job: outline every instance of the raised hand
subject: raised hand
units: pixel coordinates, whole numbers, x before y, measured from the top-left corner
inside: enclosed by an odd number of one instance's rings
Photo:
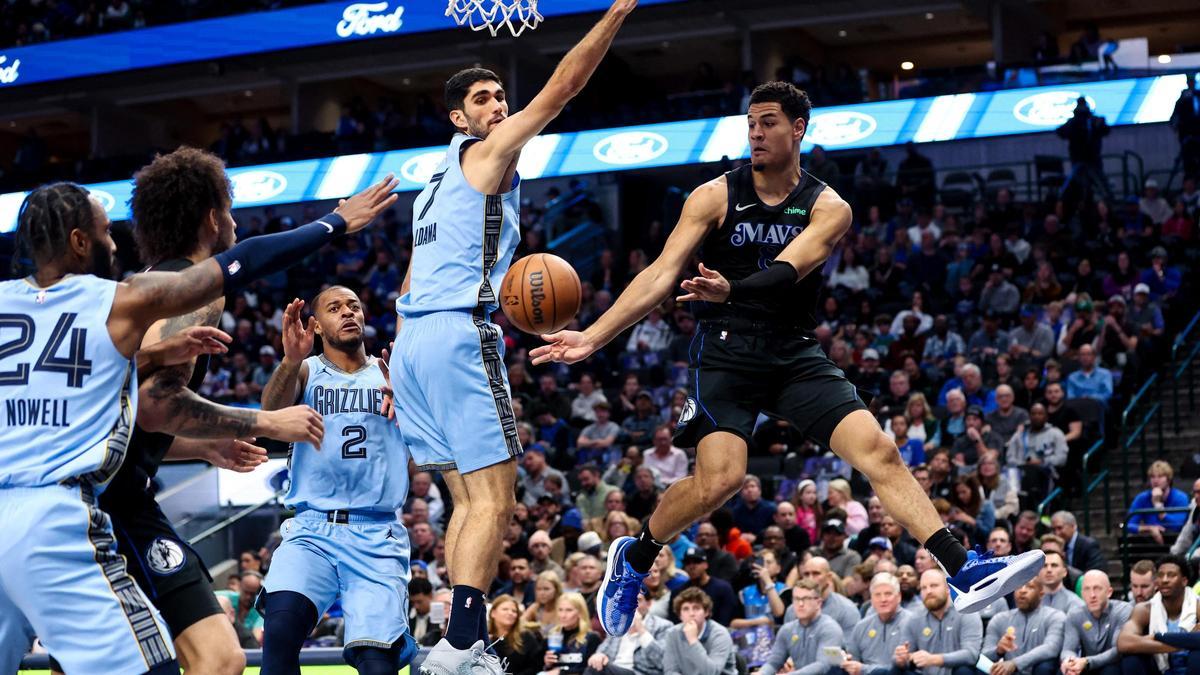
[[[394,399],[394,391],[390,383],[389,349],[382,349],[381,354],[377,362],[379,368],[382,373],[385,384],[379,388],[384,395],[380,413],[390,420],[395,420]],[[389,348],[393,347],[395,343],[389,343]]]
[[[623,16],[630,14],[637,5],[637,0],[617,0],[611,5],[611,10],[616,13]]]
[[[544,334],[540,337],[549,343],[535,348],[529,352],[533,365],[538,365],[553,361],[571,364],[585,359],[596,351],[596,347],[582,332],[566,330],[551,334]]]
[[[701,301],[721,303],[727,299],[730,292],[730,282],[718,272],[707,267],[700,262],[699,269],[701,275],[681,282],[681,288],[688,293],[676,298],[677,302],[694,301]]]
[[[299,299],[295,299],[285,307],[282,324],[282,338],[285,358],[297,362],[301,361],[306,358],[313,349],[315,329],[315,318],[310,316],[306,326],[301,317],[301,311],[305,302]]]
[[[364,228],[382,212],[394,204],[399,195],[391,193],[398,184],[398,180],[392,174],[388,174],[382,181],[351,197],[339,201],[339,206],[333,211],[346,221],[347,227],[347,233],[354,233]]]

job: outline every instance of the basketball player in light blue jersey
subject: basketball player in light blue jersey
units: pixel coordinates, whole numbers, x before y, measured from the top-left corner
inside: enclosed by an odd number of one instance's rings
[[[18,215],[18,251],[30,257],[37,271],[27,278],[0,283],[4,305],[0,320],[0,612],[0,656],[24,647],[31,629],[69,673],[179,673],[170,636],[158,613],[126,571],[124,560],[114,549],[111,522],[94,502],[123,461],[137,406],[137,375],[134,355],[153,322],[190,312],[261,277],[282,270],[346,232],[358,231],[395,200],[391,177],[347,202],[320,220],[285,233],[252,238],[182,272],[137,274],[122,282],[111,281],[115,249],[104,208],[81,187],[66,182],[36,188],[25,200]],[[312,438],[320,439],[319,418]]]
[[[290,487],[283,501],[297,513],[280,528],[284,539],[274,555],[261,598],[265,622],[262,671],[266,675],[299,675],[299,651],[321,617],[340,595],[345,618],[344,658],[363,675],[393,675],[416,655],[416,644],[408,632],[409,541],[406,529],[397,520],[396,511],[407,500],[409,455],[395,423],[386,416],[381,388],[386,383],[375,358],[367,355],[363,342],[364,314],[359,297],[347,287],[333,286],[317,295],[307,327],[301,321],[302,300],[290,302],[283,317],[284,357],[262,393],[263,409],[283,408],[301,400],[322,414],[326,433],[321,444],[296,443],[290,457]],[[311,357],[315,334],[322,337],[323,353]]]
[[[499,660],[485,653],[486,626],[484,593],[495,576],[504,532],[515,506],[516,457],[521,453],[504,365],[501,330],[488,319],[498,307],[496,294],[520,239],[518,159],[523,146],[540,133],[587,83],[637,0],[617,0],[593,29],[566,54],[541,92],[522,110],[510,116],[505,90],[494,72],[476,67],[453,75],[445,85],[446,106],[456,131],[445,157],[413,205],[413,256],[396,304],[400,319],[391,360],[397,421],[415,461],[422,470],[442,470],[455,506],[446,534],[446,557],[453,588],[453,605],[446,637],[433,648],[421,669],[430,675],[455,675],[461,668],[500,672]]]

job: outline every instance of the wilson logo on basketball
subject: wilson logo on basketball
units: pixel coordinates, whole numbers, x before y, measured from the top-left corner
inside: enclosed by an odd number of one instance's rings
[[[530,300],[530,311],[534,325],[540,325],[545,322],[544,311],[542,305],[546,297],[544,286],[544,277],[542,272],[531,272],[528,277],[530,288],[529,296]]]

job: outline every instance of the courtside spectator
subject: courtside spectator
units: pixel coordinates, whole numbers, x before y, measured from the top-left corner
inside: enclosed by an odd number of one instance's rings
[[[830,569],[828,560],[815,555],[801,566],[801,580],[812,582],[821,600],[821,612],[836,622],[846,632],[852,630],[861,617],[856,605],[836,590],[834,573]],[[785,622],[794,618],[789,608],[789,614],[785,615]]]
[[[1153,561],[1144,559],[1136,562],[1130,569],[1130,575],[1128,600],[1132,603],[1148,602],[1157,591],[1157,571]]]
[[[650,614],[651,601],[644,592],[639,594],[638,608],[629,630],[624,636],[617,638],[608,635],[588,661],[587,675],[657,675],[662,672],[663,658],[663,645],[661,638],[674,627],[666,619]]]
[[[547,649],[543,657],[543,672],[547,675],[581,675],[586,670],[587,662],[595,652],[602,640],[599,634],[590,630],[589,611],[587,601],[578,593],[564,593],[558,600],[556,608],[556,624],[550,631],[561,636],[561,648],[557,651]]]
[[[736,525],[744,533],[750,533],[757,538],[765,527],[771,524],[774,517],[775,503],[762,499],[762,485],[759,478],[751,474],[744,478],[741,490],[732,507],[732,511]]]
[[[1194,632],[1197,620],[1197,597],[1190,587],[1191,572],[1187,561],[1177,556],[1167,555],[1156,561],[1158,592],[1147,602],[1137,604],[1117,637],[1117,649],[1122,658],[1121,671],[1130,675],[1145,675],[1158,672],[1174,674],[1200,672],[1200,642]]]
[[[985,636],[982,654],[995,662],[989,675],[1012,675],[1017,672],[1026,675],[1055,675],[1059,670],[1059,656],[1062,650],[1065,617],[1060,611],[1041,605],[1043,591],[1041,579],[1035,578],[1015,591],[1016,608],[995,615],[989,623]]]
[[[665,632],[661,639],[663,646],[663,675],[734,675],[736,671],[736,649],[728,630],[721,623],[710,619],[715,604],[713,599],[698,588],[689,588],[673,600],[673,610],[680,620],[680,624]]]
[[[981,619],[977,614],[962,614],[953,607],[945,575],[940,569],[928,569],[920,575],[921,606],[913,611],[903,630],[903,642],[894,650],[893,661],[899,670],[914,670],[925,675],[976,675],[975,666],[982,648],[983,630]]]
[[[723,626],[728,626],[741,611],[740,603],[730,583],[712,576],[708,572],[707,557],[703,549],[696,547],[689,547],[682,557],[684,570],[688,578],[686,585],[672,594],[671,606],[674,611],[679,607],[678,598],[689,589],[697,589],[703,592],[705,597],[710,599],[710,604],[706,610],[706,619],[710,613],[713,619]]]
[[[685,452],[673,445],[673,430],[668,426],[662,426],[654,431],[652,449],[644,453],[642,466],[650,469],[656,473],[659,482],[664,486],[669,486],[680,479],[688,475],[688,458]]]
[[[1130,515],[1126,524],[1128,531],[1147,535],[1160,545],[1164,543],[1164,535],[1178,534],[1187,520],[1187,512],[1182,510],[1170,512],[1160,511],[1155,512],[1151,509],[1175,508],[1188,506],[1190,500],[1186,494],[1172,486],[1174,471],[1170,463],[1161,460],[1153,462],[1148,470],[1150,488],[1138,494],[1130,505]]]
[[[822,653],[826,647],[842,647],[844,634],[842,626],[823,611],[824,595],[816,581],[805,578],[797,582],[792,589],[792,606],[787,614],[794,618],[783,625],[776,636],[769,656],[757,675],[774,675],[791,662],[791,675],[824,675],[830,668]]]
[[[1067,565],[1083,571],[1092,570],[1107,570],[1107,562],[1097,541],[1080,533],[1075,515],[1068,511],[1058,511],[1051,516],[1051,527],[1055,534],[1064,540],[1066,548],[1065,555]]]
[[[850,675],[861,675],[889,672],[894,661],[896,650],[903,641],[902,631],[911,614],[900,607],[901,595],[899,582],[894,575],[885,572],[875,574],[869,585],[870,606],[874,611],[857,623],[846,638],[847,649],[850,658],[840,668]]]
[[[821,530],[821,545],[810,548],[808,554],[820,558],[839,577],[847,576],[852,568],[862,561],[858,552],[846,546],[847,535],[845,525],[841,519],[832,518],[825,521]]]
[[[1065,622],[1063,649],[1061,656],[1061,669],[1064,675],[1080,675],[1085,672],[1107,675],[1121,675],[1120,657],[1117,651],[1117,636],[1131,614],[1132,606],[1127,602],[1111,599],[1112,588],[1106,573],[1098,570],[1092,570],[1085,573],[1082,580],[1082,594],[1085,606],[1071,609],[1067,614]]]
[[[1043,548],[1045,555],[1045,563],[1038,576],[1042,583],[1043,590],[1042,601],[1043,606],[1055,609],[1065,614],[1071,610],[1084,605],[1083,600],[1072,591],[1064,586],[1064,581],[1067,577],[1068,571],[1063,555],[1056,550],[1047,550]]]

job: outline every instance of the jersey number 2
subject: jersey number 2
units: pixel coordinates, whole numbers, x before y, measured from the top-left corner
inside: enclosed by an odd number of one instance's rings
[[[342,446],[342,459],[366,459],[366,450],[365,446],[367,435],[365,427],[357,425],[343,427],[342,436],[347,439]]]
[[[77,313],[62,313],[52,331],[51,337],[33,367],[34,371],[59,372],[66,374],[68,386],[75,388],[82,387],[84,377],[92,372],[92,362],[86,358],[85,350],[87,330],[83,328],[72,329]],[[15,329],[19,334],[16,338],[0,343],[0,360],[26,351],[34,342],[35,324],[31,316],[20,314],[0,314],[0,330]],[[12,370],[0,372],[0,386],[23,386],[28,384],[30,369],[29,363],[20,363]],[[62,357],[57,354],[68,339],[69,343],[67,356]]]

